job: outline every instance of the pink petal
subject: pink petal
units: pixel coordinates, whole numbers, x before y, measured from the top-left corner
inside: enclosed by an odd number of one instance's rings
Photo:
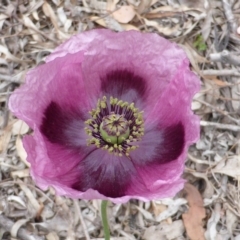
[[[40,66],[29,71],[26,76],[26,83],[12,94],[9,101],[9,109],[18,117],[25,121],[30,127],[39,126],[43,117],[43,112],[52,100],[58,103],[64,108],[74,106],[75,106],[77,102],[81,103],[81,107],[84,112],[88,107],[89,109],[81,73],[81,66],[82,54],[78,53],[74,55],[68,55],[63,58],[59,58],[52,62]]]
[[[75,168],[79,163],[82,160],[83,156],[80,152],[73,151],[72,149],[66,149],[61,146],[56,144],[52,144],[44,139],[41,133],[35,130],[33,136],[26,136],[23,140],[24,147],[28,154],[27,159],[31,165],[31,171],[33,176],[38,175],[45,179],[45,181],[52,181],[50,180],[58,181],[62,184],[69,186],[79,177],[79,173],[76,171],[74,171]]]
[[[45,189],[49,186],[54,186],[58,194],[76,198],[93,199],[91,198],[108,199],[116,203],[122,203],[134,198],[145,201],[172,196],[184,186],[181,177],[188,147],[199,138],[199,120],[192,112],[190,108],[193,95],[199,88],[199,81],[195,75],[190,72],[185,52],[176,45],[155,34],[142,33],[134,31],[115,33],[108,30],[94,30],[74,36],[57,48],[47,59],[47,63],[30,71],[26,77],[26,84],[12,94],[9,105],[11,111],[18,117],[27,122],[34,131],[34,135],[25,137],[24,145],[28,154],[28,160],[31,164],[31,173],[35,181],[41,188]],[[88,111],[96,108],[97,100],[104,96],[113,96],[125,101],[134,102],[140,110],[144,110],[145,128],[150,131],[137,143],[141,147],[130,154],[130,159],[126,157],[116,157],[101,149],[95,151],[94,147],[85,146],[87,137],[83,130]],[[179,124],[183,127],[184,131],[168,130]]]
[[[181,48],[156,34],[142,33],[136,31],[132,31],[115,33],[109,30],[102,29],[85,32],[74,36],[57,48],[47,59],[47,61],[51,61],[59,57],[63,57],[68,53],[75,53],[79,51],[84,51],[84,60],[82,68],[84,81],[86,81],[86,91],[90,93],[90,96],[92,107],[98,98],[102,97],[101,86],[101,79],[106,77],[106,73],[110,73],[115,71],[128,70],[146,80],[148,86],[149,94],[156,99],[173,77],[184,59],[186,59],[186,55]],[[160,65],[162,69],[158,69]]]
[[[147,114],[145,124],[153,124],[160,123],[162,127],[166,127],[182,122],[184,126],[186,135],[185,137],[185,141],[188,146],[196,141],[199,137],[200,129],[199,118],[195,115],[193,113],[191,109],[191,104],[193,96],[200,88],[200,82],[197,76],[189,70],[189,62],[186,60],[184,60],[177,73],[171,80],[170,84],[166,88],[164,92],[159,96],[158,100],[153,97],[152,99],[152,107],[151,111]]]
[[[109,197],[116,198],[122,197],[126,195],[126,191],[130,188],[132,189],[131,194],[132,195],[140,190],[144,190],[145,186],[141,179],[137,176],[135,168],[131,160],[124,156],[122,157],[116,156],[113,154],[109,154],[106,150],[98,149],[93,151],[85,158],[81,161],[78,167],[78,170],[81,174],[81,178],[79,178],[73,188],[77,189],[81,191],[85,191],[92,188],[96,190],[100,193],[104,195]],[[134,186],[134,188],[131,188],[132,182],[138,182]]]

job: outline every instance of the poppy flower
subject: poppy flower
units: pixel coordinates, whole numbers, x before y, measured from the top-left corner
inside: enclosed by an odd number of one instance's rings
[[[27,159],[31,165],[31,174],[37,185],[43,189],[53,186],[58,194],[74,198],[91,199],[108,199],[116,203],[123,203],[133,198],[145,201],[173,196],[183,187],[184,181],[181,177],[188,147],[199,138],[199,120],[191,110],[191,102],[194,94],[199,90],[200,82],[196,75],[189,70],[189,62],[183,50],[177,45],[155,34],[132,31],[116,33],[109,30],[91,30],[75,35],[58,47],[46,59],[46,63],[27,72],[25,84],[15,91],[10,98],[9,107],[13,114],[27,123],[33,131],[33,135],[24,136],[23,143],[27,153]]]

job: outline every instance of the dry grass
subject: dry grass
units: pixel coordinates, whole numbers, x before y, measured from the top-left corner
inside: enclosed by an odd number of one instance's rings
[[[99,201],[74,201],[66,198],[55,196],[53,189],[44,192],[36,187],[31,179],[25,152],[22,146],[22,136],[30,130],[23,122],[14,118],[7,109],[8,98],[12,91],[24,82],[24,75],[27,70],[44,62],[44,58],[58,45],[75,33],[95,28],[103,27],[118,31],[133,29],[145,32],[154,32],[176,42],[184,48],[192,64],[192,69],[202,78],[202,91],[195,96],[192,107],[201,119],[201,138],[198,143],[190,148],[184,176],[189,182],[197,188],[204,203],[203,229],[206,240],[215,240],[240,239],[240,196],[239,191],[240,169],[240,117],[240,70],[240,58],[239,54],[240,36],[237,34],[240,16],[240,1],[215,0],[211,1],[198,0],[194,1],[186,0],[144,0],[140,1],[130,0],[69,0],[65,1],[55,0],[50,1],[0,0],[0,99],[1,103],[0,116],[1,123],[0,146],[0,212],[0,239],[45,239],[49,240],[68,239],[103,239],[103,235],[99,213]],[[161,239],[172,240],[189,239],[191,229],[181,218],[192,206],[184,194],[180,193],[176,198],[148,203],[134,201],[121,205],[110,205],[109,217],[113,239],[118,240],[144,239],[149,240]],[[197,236],[191,240],[201,239]]]

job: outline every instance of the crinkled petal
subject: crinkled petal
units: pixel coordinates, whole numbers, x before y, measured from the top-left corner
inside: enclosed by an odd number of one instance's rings
[[[51,101],[54,101],[61,105],[62,108],[75,107],[81,108],[82,112],[87,111],[86,109],[89,109],[88,102],[84,88],[84,84],[81,73],[81,66],[82,54],[78,53],[74,55],[68,55],[63,58],[59,58],[47,64],[38,67],[28,72],[26,76],[26,83],[12,94],[9,101],[9,108],[15,115],[25,121],[28,125],[34,129],[34,126],[40,126],[42,121],[44,111]]]
[[[134,163],[140,166],[147,166],[150,164],[157,164],[162,165],[169,162],[176,160],[180,157],[183,152],[185,140],[185,130],[183,125],[180,121],[179,123],[168,127],[157,126],[152,128],[147,127],[141,141],[137,142],[138,148],[130,153],[130,157]]]
[[[105,94],[102,90],[102,79],[107,79],[110,73],[128,71],[136,76],[140,76],[147,83],[145,84],[148,98],[158,97],[163,92],[165,87],[175,75],[178,68],[186,57],[185,53],[178,46],[155,34],[144,34],[134,31],[115,33],[105,30],[100,32],[104,37],[106,33],[106,39],[99,41],[95,39],[91,46],[85,54],[83,65],[83,74],[84,80],[88,82],[87,87],[93,89],[91,98],[95,100]],[[146,112],[148,108],[148,101],[145,99],[145,106],[140,105]],[[115,85],[122,89],[120,81]],[[112,94],[114,94],[115,90],[114,87]],[[97,47],[101,44],[101,48]],[[92,72],[88,72],[90,68]],[[161,64],[161,70],[159,67]]]
[[[76,180],[79,176],[79,173],[75,169],[75,168],[83,158],[85,156],[81,152],[70,149],[63,148],[61,145],[53,144],[45,140],[41,133],[36,129],[33,136],[28,136],[24,137],[23,141],[24,147],[28,154],[27,159],[29,163],[30,161],[31,167],[31,172],[33,176],[37,175],[42,178],[47,182],[52,180],[57,181],[61,184],[65,184],[67,186],[71,186]]]
[[[188,146],[196,141],[199,137],[200,129],[199,118],[195,115],[193,113],[191,109],[191,104],[193,96],[200,88],[200,82],[198,78],[194,73],[189,70],[189,63],[187,59],[185,59],[180,67],[178,71],[164,91],[159,97],[157,101],[152,97],[152,110],[146,116],[145,123],[146,125],[157,124],[161,125],[163,128],[169,126],[174,125],[180,122],[183,124],[185,131],[185,144]]]
[[[68,53],[74,53],[78,51],[83,51],[84,55],[83,68],[82,66],[84,82],[86,80],[86,91],[89,93],[91,101],[93,107],[98,98],[102,97],[105,93],[102,86],[102,79],[109,79],[108,76],[114,73],[127,71],[132,73],[133,75],[138,76],[146,82],[144,86],[148,92],[148,96],[157,99],[165,87],[175,75],[177,70],[186,56],[182,49],[175,44],[170,42],[156,34],[142,33],[134,31],[115,33],[109,30],[103,29],[99,30],[95,30],[82,33],[73,37],[63,44],[58,47],[47,59],[48,62],[64,56]],[[115,78],[116,87],[113,90],[112,95],[113,95],[118,85],[120,89],[122,88],[121,77],[118,77],[119,81],[118,83]],[[148,103],[141,107],[147,110]],[[128,91],[130,97],[132,91]],[[131,88],[133,84],[127,85]],[[111,95],[111,91],[107,93]]]
[[[200,89],[200,81],[193,73],[189,71],[188,61],[184,61],[177,74],[166,88],[162,95],[160,95],[158,101],[154,101],[153,97],[152,102],[153,110],[146,115],[145,126],[156,126],[151,129],[147,129],[142,141],[138,143],[139,148],[131,153],[131,157],[138,167],[140,175],[145,183],[150,186],[158,185],[159,180],[161,186],[163,181],[170,181],[180,179],[184,166],[187,150],[190,144],[194,143],[199,137],[200,129],[199,118],[192,113],[191,106],[192,96]]]
[[[106,151],[92,149],[90,153],[84,158],[72,151],[68,152],[55,145],[45,145],[44,141],[39,143],[39,136],[28,136],[24,138],[24,146],[28,154],[28,160],[31,164],[31,174],[37,185],[44,189],[53,186],[58,194],[74,198],[91,199],[106,199],[116,203],[123,203],[132,198],[147,201],[172,196],[183,187],[183,182],[181,179],[173,180],[160,180],[153,182],[154,179],[149,179],[148,173],[155,176],[159,173],[153,169],[137,167],[132,164],[131,160],[125,157],[117,157],[113,155],[108,155]]]
[[[170,193],[162,190],[167,188],[170,192],[174,190],[165,187],[171,185],[171,183],[176,182],[182,183],[181,176],[184,166],[184,162],[186,155],[187,148],[185,146],[185,133],[184,127],[182,123],[178,123],[178,124],[163,128],[159,126],[147,129],[142,140],[136,144],[139,146],[135,151],[130,152],[130,157],[135,166],[139,176],[142,180],[145,186],[148,186],[149,190],[142,194],[144,196],[146,195],[151,196],[154,192],[159,194],[158,197],[164,197],[160,194],[166,194],[166,196]]]
[[[161,177],[161,173],[163,173],[163,171],[159,171],[157,170],[162,170],[161,166],[157,165],[155,169],[154,166],[145,168],[141,168],[137,169],[138,173],[139,174],[137,175],[142,177],[142,181],[148,186],[148,191],[142,193],[138,196],[132,196],[132,198],[134,198],[145,201],[148,200],[157,200],[170,197],[174,197],[183,187],[185,181],[177,176],[172,179],[162,180]],[[169,168],[165,167],[165,171],[170,171],[173,169],[167,169]],[[182,171],[183,171],[183,166],[177,170]]]
[[[109,154],[106,150],[98,149],[89,154],[84,160],[80,162],[78,169],[81,174],[81,176],[73,187],[81,191],[85,191],[89,189],[93,189],[106,196],[114,198],[125,196],[127,191],[131,188],[131,194],[137,193],[140,189],[144,189],[145,187],[137,175],[135,168],[133,164],[130,159],[124,156],[120,157],[113,154]],[[133,186],[133,182],[137,181],[138,178],[138,183]]]
[[[76,198],[90,199],[94,198],[103,199],[108,199],[116,203],[123,203],[133,198],[145,201],[172,196],[183,187],[183,181],[180,176],[183,170],[188,146],[199,137],[199,120],[193,114],[190,108],[193,95],[199,88],[199,83],[195,75],[190,72],[185,52],[175,44],[170,42],[156,34],[145,34],[135,31],[116,33],[106,30],[94,30],[74,36],[55,50],[47,59],[47,63],[29,72],[26,78],[26,84],[11,96],[9,106],[15,115],[27,122],[34,131],[34,135],[25,137],[24,145],[28,154],[28,160],[31,164],[31,174],[38,185],[44,189],[53,185],[58,194]],[[97,149],[93,146],[85,146],[87,137],[84,131],[84,120],[90,117],[86,113],[96,107],[97,100],[103,96],[116,97],[123,101],[134,102],[140,111],[144,110],[145,127],[146,131],[142,141],[138,142],[139,149],[131,152],[130,157],[118,157],[105,150]]]
[[[112,32],[108,30],[102,29],[95,29],[95,30],[83,32],[77,35],[72,36],[72,37],[57,47],[50,55],[46,57],[46,62],[49,62],[55,60],[55,59],[61,57],[65,57],[68,53],[73,54],[81,52],[85,52],[89,49],[91,45],[93,45],[95,41],[99,43],[100,42],[112,36]]]

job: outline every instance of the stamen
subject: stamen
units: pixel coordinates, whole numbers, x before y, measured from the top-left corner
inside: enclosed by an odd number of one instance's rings
[[[141,139],[144,134],[144,127],[143,112],[140,112],[138,108],[136,108],[134,103],[125,102],[120,99],[115,98],[111,96],[108,101],[106,96],[102,97],[104,98],[98,100],[96,109],[92,109],[89,113],[91,116],[91,118],[84,122],[89,127],[85,127],[86,134],[92,138],[87,140],[87,145],[94,145],[98,148],[102,148],[103,150],[107,150],[108,152],[117,156],[129,156],[129,152],[136,150],[139,146],[134,143],[142,140]]]

